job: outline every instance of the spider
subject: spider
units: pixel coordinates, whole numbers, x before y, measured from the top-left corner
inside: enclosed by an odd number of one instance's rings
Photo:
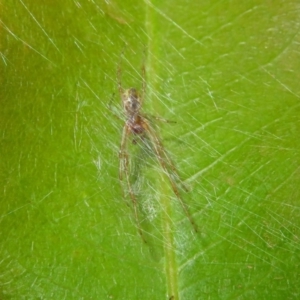
[[[138,228],[139,233],[145,243],[146,241],[140,226],[140,221],[138,211],[137,199],[130,181],[130,172],[128,166],[129,161],[128,148],[128,139],[132,134],[133,138],[132,143],[136,144],[137,140],[142,141],[147,136],[152,146],[154,154],[157,159],[159,164],[166,174],[171,185],[173,191],[180,203],[185,213],[196,232],[198,231],[197,227],[186,205],[181,196],[174,177],[180,180],[177,170],[172,161],[167,154],[158,136],[149,121],[149,118],[141,113],[142,104],[146,94],[146,72],[144,63],[142,67],[142,93],[140,94],[137,89],[132,87],[128,89],[124,89],[122,86],[122,73],[121,66],[122,54],[117,69],[117,83],[122,105],[126,119],[123,129],[119,154],[120,163],[119,168],[119,177],[123,189],[123,180],[125,179],[127,185],[127,189],[133,204],[134,213]],[[156,117],[156,119],[166,122],[170,122],[171,121]],[[187,190],[185,186],[182,184],[183,188]]]

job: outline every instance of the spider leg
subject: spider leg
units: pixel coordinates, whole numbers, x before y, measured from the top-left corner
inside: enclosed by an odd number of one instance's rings
[[[125,174],[125,178],[126,182],[128,191],[133,204],[133,208],[136,221],[138,228],[139,233],[142,239],[145,243],[147,243],[146,241],[140,225],[140,217],[139,219],[137,200],[132,188],[130,181],[130,178],[128,168],[128,162],[127,143],[128,137],[131,131],[130,132],[130,128],[126,123],[123,129],[123,130],[120,149],[119,156],[120,161],[119,172],[119,178],[121,183],[123,182],[124,176]],[[124,190],[123,192],[123,196],[125,197],[124,192]],[[121,187],[123,189],[123,183]]]
[[[186,192],[190,191],[189,190],[186,186],[182,181],[179,175],[176,167],[174,163],[167,153],[166,152],[160,140],[158,140],[160,144],[161,150],[163,154],[163,155],[168,163],[168,166],[172,169],[172,173],[174,174],[181,186],[185,191]]]
[[[155,132],[146,120],[144,120],[144,124],[143,124],[145,129],[148,133],[151,141],[153,145],[154,149],[156,155],[160,165],[167,175],[174,193],[179,201],[184,211],[195,231],[196,232],[198,232],[198,229],[190,213],[186,204],[183,200],[177,187],[176,183],[172,177],[171,172],[170,174],[169,168],[171,168],[177,176],[179,176],[175,167],[173,163],[169,157],[164,149],[162,144]]]
[[[168,120],[164,118],[157,116],[149,114],[146,115],[142,114],[141,115],[141,116],[150,121],[152,120],[150,119],[154,119],[165,123],[175,123],[173,124],[177,123],[176,121]]]
[[[162,144],[158,138],[157,138],[159,142],[161,148],[163,152],[165,158],[168,162],[169,167],[172,169],[173,173],[176,177],[182,188],[187,192],[190,191],[182,181],[175,166],[175,165],[171,159],[167,154]],[[167,123],[176,123],[176,121],[173,121],[169,120],[159,117],[152,115],[148,115],[150,114],[144,115],[142,113],[142,117],[149,121],[151,121],[151,118]],[[152,131],[154,131],[153,128]],[[149,124],[148,126],[150,126]]]
[[[144,62],[142,66],[142,91],[141,104],[141,106],[145,98],[146,94],[146,90],[147,86],[146,81],[146,76],[145,61]]]

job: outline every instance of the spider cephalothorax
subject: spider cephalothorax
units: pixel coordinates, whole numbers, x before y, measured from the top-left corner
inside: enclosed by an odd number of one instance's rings
[[[125,111],[128,116],[132,116],[139,113],[141,105],[140,98],[140,97],[136,89],[135,88],[131,88],[126,90],[125,90],[123,94],[122,95],[122,100],[124,108]]]

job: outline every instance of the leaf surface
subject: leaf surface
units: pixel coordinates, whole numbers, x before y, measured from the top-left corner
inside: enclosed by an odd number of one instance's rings
[[[179,1],[117,1],[113,2],[43,1],[2,2],[1,22],[1,135],[0,268],[0,299],[296,299],[299,295],[299,113],[299,18],[296,1],[275,1],[271,3],[258,1]],[[140,238],[130,199],[123,199],[118,175],[121,132],[125,122],[117,88],[116,74],[122,51],[122,84],[126,87],[142,88],[142,64],[146,67],[147,93],[143,103],[144,113],[176,121],[176,125],[155,122],[155,128],[189,192],[179,191],[200,231],[195,233],[154,154],[141,154],[134,145],[129,145],[130,161],[139,167],[130,175],[133,184],[139,187],[139,212],[147,241],[146,245]]]

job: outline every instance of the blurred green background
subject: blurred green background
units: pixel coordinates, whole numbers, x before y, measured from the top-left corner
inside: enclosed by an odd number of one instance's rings
[[[299,139],[300,87],[299,31],[300,19],[297,1],[186,1],[40,1],[18,0],[1,2],[0,61],[1,67],[0,154],[0,299],[283,299],[299,299],[300,167]],[[147,95],[143,105],[144,112],[176,121],[176,124],[158,124],[157,130],[190,191],[182,195],[199,228],[199,233],[195,233],[178,202],[163,171],[151,156],[142,164],[143,156],[130,146],[131,160],[141,167],[136,175],[140,188],[139,209],[148,243],[144,244],[139,235],[132,210],[123,199],[118,175],[119,161],[118,157],[123,121],[114,116],[122,113],[116,82],[117,65],[124,49],[122,68],[124,87],[142,88],[141,66],[145,63],[147,74]],[[112,110],[107,108],[112,99]]]

